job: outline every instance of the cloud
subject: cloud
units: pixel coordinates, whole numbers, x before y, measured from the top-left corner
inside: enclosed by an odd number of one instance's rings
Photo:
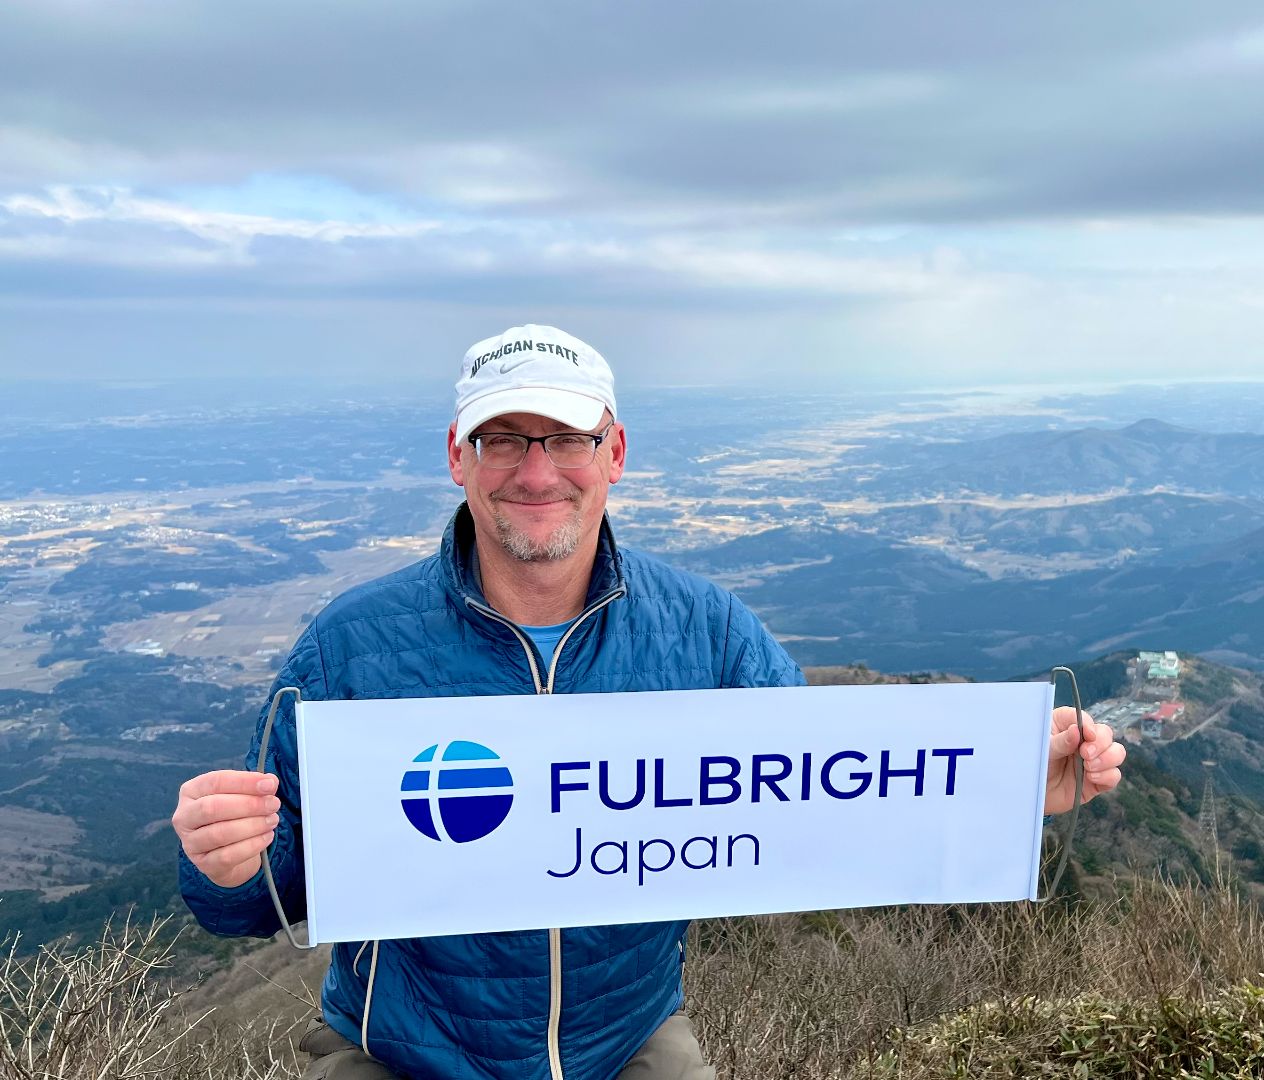
[[[72,227],[93,223],[109,222],[134,226],[138,231],[147,227],[190,235],[236,256],[245,254],[253,240],[264,237],[287,237],[333,244],[352,239],[416,237],[443,227],[438,222],[419,220],[389,224],[365,223],[330,220],[287,219],[262,215],[203,210],[167,200],[141,197],[125,189],[71,187],[58,184],[39,194],[15,194],[0,199],[0,207],[15,219],[42,220]]]
[[[1058,7],[1016,8],[999,0],[854,9],[821,2],[593,5],[574,1],[530,7],[505,3],[238,6],[149,1],[126,5],[78,4],[72,19],[56,4],[23,4],[8,15],[0,56],[0,115],[12,118],[5,157],[10,185],[112,182],[135,187],[240,181],[259,172],[328,174],[355,188],[446,200],[460,206],[607,216],[658,205],[687,213],[724,203],[740,211],[752,201],[814,221],[957,220],[1165,211],[1178,206],[1210,212],[1257,210],[1264,193],[1240,177],[1264,152],[1253,132],[1264,69],[1240,61],[1257,53],[1258,17],[1249,3],[1196,8],[1178,0],[1125,3],[1079,13]],[[1199,62],[1163,63],[1192,49]]]
[[[828,114],[881,110],[934,99],[943,89],[941,80],[916,72],[889,72],[846,78],[825,79],[815,82],[774,81],[761,85],[746,79],[732,79],[722,83],[702,82],[685,95],[685,104],[702,116],[732,116],[745,117],[768,115],[784,118],[798,114]],[[678,86],[668,91],[679,106]]]
[[[729,231],[687,236],[630,229],[598,239],[547,221],[480,222],[431,219],[372,221],[273,217],[199,208],[118,189],[62,186],[0,198],[0,258],[25,267],[40,261],[136,271],[127,275],[62,275],[62,287],[75,296],[96,283],[121,295],[172,295],[173,272],[186,274],[186,286],[266,294],[326,296],[356,285],[358,295],[393,296],[412,290],[423,294],[457,278],[486,293],[520,293],[525,278],[558,282],[570,295],[594,295],[615,281],[628,297],[693,295],[712,304],[726,292],[734,305],[786,298],[908,297],[981,286],[961,253],[941,246],[930,251],[886,252],[879,242],[839,239],[823,247],[810,237]],[[28,288],[47,289],[49,278],[26,274]]]
[[[767,361],[846,372],[865,355],[881,368],[1009,374],[1020,364],[1164,363],[1175,369],[1212,339],[1225,371],[1251,363],[1264,271],[1260,257],[1264,144],[1255,136],[1264,84],[1264,29],[1254,3],[1193,6],[1181,0],[1131,0],[1090,10],[978,0],[963,4],[840,5],[822,0],[597,5],[577,0],[530,6],[497,0],[329,5],[189,0],[13,0],[0,44],[0,322],[11,366],[60,363],[77,327],[85,344],[143,367],[193,322],[248,368],[277,364],[275,342],[300,339],[311,364],[335,364],[356,339],[337,319],[371,318],[384,367],[411,363],[409,320],[423,319],[448,343],[544,316],[641,344],[648,370],[669,374],[689,358],[737,355],[753,372]]]

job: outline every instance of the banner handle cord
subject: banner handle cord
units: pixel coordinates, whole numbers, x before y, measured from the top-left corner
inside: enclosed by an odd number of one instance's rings
[[[1080,810],[1084,783],[1084,761],[1079,751],[1084,742],[1083,712],[1078,684],[1074,673],[1069,667],[1059,666],[1052,669],[1051,680],[1056,688],[1059,673],[1064,674],[1070,679],[1076,716],[1079,739],[1074,757],[1075,788],[1073,805],[1068,816],[1068,823],[1062,838],[1062,850],[1051,882],[1044,896],[1035,898],[1034,903],[1045,903],[1053,898],[1069,860],[1073,844],[1073,839]]]
[[[262,862],[262,868],[270,896],[282,927],[291,946],[297,949],[304,950],[315,949],[317,944],[298,942],[281,903],[270,865],[272,851],[280,837],[274,837],[273,842],[265,853]],[[296,704],[302,701],[301,691],[298,687],[290,686],[281,688],[273,696],[262,735],[256,771],[262,774],[266,773],[267,754],[274,722],[280,701],[285,694],[293,694]]]

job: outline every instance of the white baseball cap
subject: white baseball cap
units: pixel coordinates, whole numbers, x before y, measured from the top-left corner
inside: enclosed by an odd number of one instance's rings
[[[478,342],[466,352],[456,386],[456,440],[462,443],[470,431],[486,421],[503,414],[519,412],[546,416],[577,430],[595,429],[607,408],[614,417],[616,412],[612,371],[602,356],[582,341],[552,326],[527,325],[508,329],[501,334]]]

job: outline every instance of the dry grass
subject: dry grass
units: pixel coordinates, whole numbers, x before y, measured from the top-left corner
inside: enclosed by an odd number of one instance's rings
[[[686,970],[690,1012],[721,1077],[919,1079],[946,1077],[1246,1077],[1264,1073],[1264,931],[1256,907],[1233,890],[1135,880],[1110,904],[893,909],[712,921],[695,925]],[[234,970],[193,989],[170,982],[173,948],[162,927],[121,924],[82,949],[53,944],[24,959],[13,950],[0,957],[0,1077],[33,1080],[159,1076],[224,1080],[293,1077],[300,1070],[292,1044],[303,1018],[315,1011],[313,961],[272,944],[251,954]]]
[[[7,1080],[120,1080],[126,1078],[161,1077],[173,1080],[261,1080],[298,1075],[290,1028],[273,1019],[247,1025],[218,1023],[212,1009],[191,1012],[183,1007],[186,991],[163,978],[176,944],[161,921],[142,928],[126,922],[117,927],[106,925],[98,941],[79,949],[54,943],[29,956],[19,956],[12,941],[0,963],[0,1076]]]
[[[1169,1059],[1150,1072],[1138,1052],[1126,1057],[1126,1068],[1105,1067],[1113,1047],[1125,1049],[1141,1035],[1104,1026],[1082,1056],[1067,1046],[1106,1016],[1147,1030],[1155,1042],[1181,1043],[1195,1069],[1203,1038],[1224,1040],[1224,1023],[1209,1020],[1228,990],[1255,1001],[1244,987],[1264,973],[1264,932],[1257,908],[1234,890],[1136,880],[1115,903],[1062,907],[1021,904],[994,907],[886,909],[727,921],[699,926],[687,978],[691,1013],[720,1076],[887,1078],[1066,1076],[1179,1077]],[[1238,1049],[1260,1076],[1262,1031],[1245,1005]],[[992,1055],[972,1053],[990,1039],[995,1043]],[[1237,1062],[1221,1053],[1222,1076]]]

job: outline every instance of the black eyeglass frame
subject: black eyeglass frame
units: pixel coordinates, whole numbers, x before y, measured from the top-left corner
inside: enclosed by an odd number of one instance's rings
[[[607,440],[609,431],[615,422],[613,418],[599,433],[572,431],[555,432],[545,436],[529,436],[516,432],[488,431],[468,434],[467,440],[474,449],[480,464],[487,468],[496,469],[507,469],[519,467],[529,454],[532,443],[539,443],[551,463],[556,467],[562,469],[584,468],[595,459],[597,450]],[[507,436],[526,441],[521,459],[513,465],[490,465],[485,462],[478,446],[478,440],[496,436]],[[588,461],[581,465],[567,465],[557,462],[549,452],[549,439],[582,436],[592,439],[592,455]]]

